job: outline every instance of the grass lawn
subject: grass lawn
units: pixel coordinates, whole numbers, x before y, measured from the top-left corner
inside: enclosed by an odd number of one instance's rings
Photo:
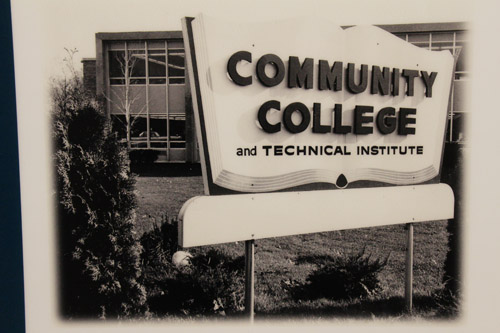
[[[147,177],[137,177],[136,190],[138,202],[138,206],[136,210],[137,220],[137,232],[141,234],[150,230],[155,224],[159,224],[164,216],[171,218],[176,218],[183,204],[192,197],[199,195],[203,195],[203,182],[201,176],[181,177],[169,177],[149,176]]]
[[[373,318],[408,318],[404,311],[404,294],[406,231],[404,225],[339,231],[257,240],[255,256],[256,282],[255,290],[256,296],[255,310],[257,319],[282,319],[286,318],[329,319],[350,317]],[[307,277],[322,264],[341,254],[355,254],[363,250],[374,259],[384,259],[388,257],[387,265],[378,273],[381,288],[380,292],[362,300],[358,299],[341,301],[324,298],[307,299],[294,292],[306,284]],[[442,287],[443,266],[448,248],[447,243],[446,220],[414,224],[414,310],[412,318],[434,318],[438,309],[433,299],[433,293]],[[138,198],[137,221],[137,229],[139,234],[149,231],[160,222],[163,216],[176,217],[183,203],[191,197],[203,194],[202,176],[167,176],[150,175],[137,177],[136,189]],[[244,242],[213,246],[233,257],[242,256],[244,252]],[[189,251],[205,251],[208,247],[195,249]]]

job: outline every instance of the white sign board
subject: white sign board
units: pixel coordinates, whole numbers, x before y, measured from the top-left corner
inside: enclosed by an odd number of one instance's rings
[[[239,23],[219,21],[201,15],[193,19],[185,19],[183,29],[194,104],[207,193],[216,193],[218,188],[239,192],[269,192],[306,184],[329,183],[342,187],[349,182],[368,180],[400,185],[423,183],[439,174],[447,117],[447,109],[452,78],[453,58],[449,51],[435,52],[416,47],[381,29],[371,26],[360,26],[344,29],[327,22],[303,19],[273,22]]]
[[[189,247],[231,242],[327,231],[388,225],[411,222],[410,223],[453,218],[454,210],[454,197],[451,188],[445,184],[430,184],[423,185],[319,191],[273,193],[194,197],[185,203],[179,214],[179,246]]]

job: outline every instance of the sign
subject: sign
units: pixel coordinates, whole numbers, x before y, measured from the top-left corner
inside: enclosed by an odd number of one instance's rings
[[[185,203],[179,214],[179,246],[189,247],[231,242],[327,231],[379,226],[404,223],[411,223],[452,218],[454,213],[454,197],[451,188],[445,184],[427,184],[423,185],[389,187],[363,188],[336,190],[248,194],[217,196],[201,196],[192,198]]]
[[[200,15],[194,19],[185,19],[183,28],[191,86],[195,96],[193,100],[207,194],[225,192],[270,192],[313,183],[328,183],[343,187],[352,181],[367,180],[399,185],[423,183],[439,175],[447,118],[447,110],[452,78],[453,58],[449,51],[435,52],[418,48],[383,30],[372,26],[356,26],[345,30],[328,22],[313,20],[296,20],[272,22],[240,23],[225,22]]]

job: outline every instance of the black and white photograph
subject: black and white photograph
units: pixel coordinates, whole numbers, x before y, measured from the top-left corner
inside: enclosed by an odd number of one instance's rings
[[[462,330],[498,328],[498,240],[498,185],[495,159],[500,148],[495,139],[498,78],[494,1],[360,1],[314,0],[225,1],[14,0],[10,2],[16,111],[19,160],[19,184],[22,236],[23,332],[109,332],[184,330],[297,330]]]

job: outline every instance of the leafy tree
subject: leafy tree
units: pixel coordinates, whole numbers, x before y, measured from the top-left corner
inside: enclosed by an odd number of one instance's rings
[[[59,244],[60,256],[60,283],[61,289],[60,300],[62,314],[66,317],[126,317],[146,313],[146,292],[140,281],[141,271],[140,262],[141,246],[137,239],[134,231],[136,198],[133,192],[135,179],[129,173],[127,152],[120,146],[111,130],[110,123],[98,102],[86,94],[83,88],[81,75],[75,71],[71,61],[75,50],[68,50],[70,75],[58,80],[53,80],[52,96],[55,171],[57,188]]]

